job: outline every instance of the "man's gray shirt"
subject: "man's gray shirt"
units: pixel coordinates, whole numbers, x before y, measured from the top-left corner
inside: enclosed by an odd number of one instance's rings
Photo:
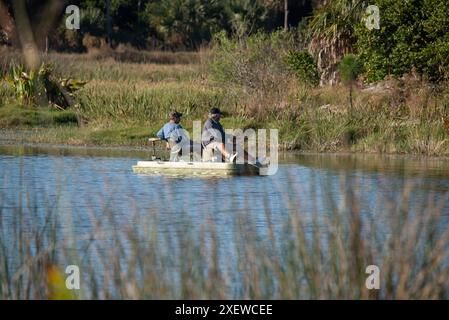
[[[204,126],[202,136],[202,142],[204,146],[206,146],[210,143],[214,141],[217,142],[225,142],[225,132],[221,124],[220,123],[209,118],[205,123]]]

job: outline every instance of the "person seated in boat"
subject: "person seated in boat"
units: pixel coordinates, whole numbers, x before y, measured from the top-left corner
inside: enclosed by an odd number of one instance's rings
[[[238,154],[237,152],[232,154],[232,153],[227,151],[225,147],[225,143],[226,135],[222,125],[221,126],[220,120],[223,115],[219,108],[215,107],[209,110],[208,118],[205,123],[203,129],[202,135],[203,157],[203,161],[214,161],[218,156],[214,155],[216,151],[220,152],[220,159],[222,155],[223,157],[230,162],[234,162]]]
[[[220,120],[223,115],[219,108],[215,107],[210,110],[207,120],[204,125],[202,136],[203,156],[203,161],[217,161],[221,162],[222,157],[230,162],[236,162],[238,154],[240,154],[244,163],[250,163],[260,167],[266,165],[261,163],[265,161],[265,158],[259,159],[251,155],[241,147],[237,146],[237,137],[232,135],[228,136],[226,134],[220,122]],[[214,155],[217,150],[221,155],[218,157]],[[232,146],[232,150],[226,150],[226,146]],[[227,136],[228,137],[229,143],[225,144]],[[232,151],[233,150],[240,150],[237,152]]]
[[[156,136],[160,139],[166,142],[166,149],[170,151],[170,161],[175,161],[179,158],[179,153],[182,149],[180,144],[181,144],[183,137],[181,133],[181,129],[183,129],[180,123],[182,115],[182,113],[175,111],[169,113],[170,120],[157,132]]]
[[[169,114],[170,118],[169,122],[164,125],[156,134],[158,138],[166,142],[166,149],[170,151],[170,161],[179,161],[182,154],[183,149],[187,147],[190,153],[197,149],[201,151],[201,147],[194,148],[195,144],[184,134],[184,130],[180,124],[182,115],[182,113],[174,111]]]

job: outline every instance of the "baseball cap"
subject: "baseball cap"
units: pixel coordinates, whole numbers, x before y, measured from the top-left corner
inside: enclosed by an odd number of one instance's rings
[[[209,114],[212,115],[223,115],[223,114],[220,110],[219,108],[215,107],[214,107],[210,109]]]

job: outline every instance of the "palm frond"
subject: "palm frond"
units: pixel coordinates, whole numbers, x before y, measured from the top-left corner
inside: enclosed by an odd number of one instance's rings
[[[354,33],[354,26],[359,22],[362,17],[363,10],[369,1],[363,0],[333,0],[327,2],[317,9],[314,15],[309,21],[308,27],[309,31],[309,50],[317,60],[318,67],[321,74],[321,85],[328,82],[332,83],[337,80],[337,63],[345,54],[353,52],[353,47],[355,42]]]

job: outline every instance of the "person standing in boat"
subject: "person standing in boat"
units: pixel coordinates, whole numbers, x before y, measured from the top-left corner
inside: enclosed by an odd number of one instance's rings
[[[190,141],[184,134],[183,129],[180,123],[182,115],[182,113],[174,111],[169,114],[170,118],[169,122],[164,125],[157,133],[157,137],[166,142],[166,149],[170,151],[170,161],[178,161],[182,151],[182,147],[187,143],[190,143]]]
[[[218,151],[224,158],[230,162],[234,162],[238,154],[237,152],[232,154],[225,149],[225,140],[226,136],[223,127],[220,122],[221,117],[223,115],[219,108],[215,107],[209,110],[208,118],[204,125],[202,134],[203,156],[203,161],[214,161],[216,158],[215,152]]]

